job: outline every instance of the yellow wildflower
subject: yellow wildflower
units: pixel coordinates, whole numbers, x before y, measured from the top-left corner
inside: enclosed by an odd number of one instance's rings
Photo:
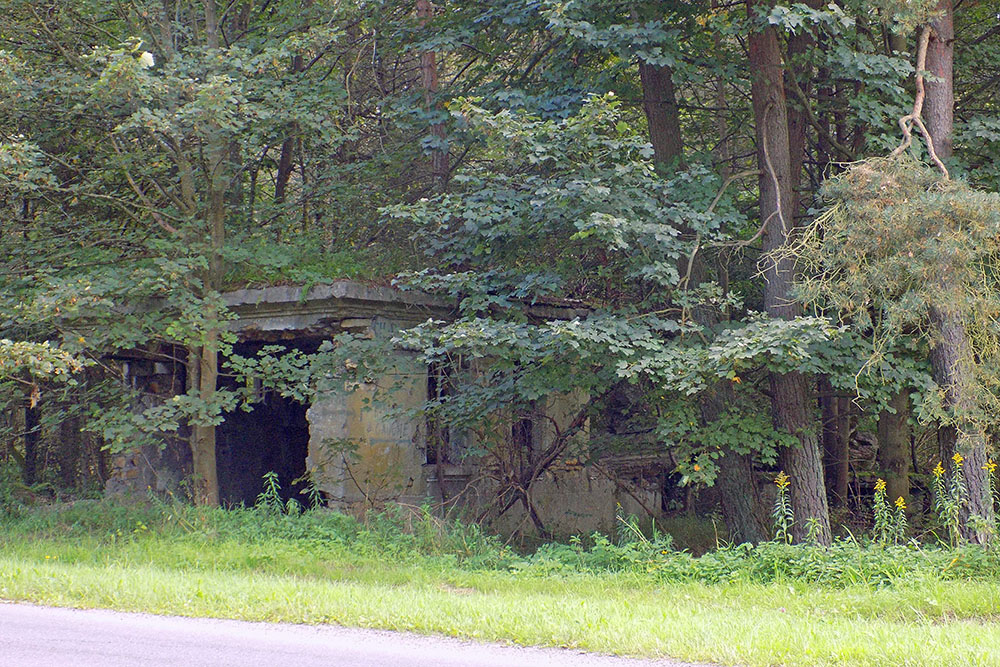
[[[894,503],[897,508],[901,510],[905,510],[906,508],[906,504],[904,499],[901,495],[900,497],[898,497]]]
[[[962,462],[964,461],[964,457],[958,452],[956,452],[952,458],[956,466],[961,466]]]
[[[933,475],[939,478],[943,475],[945,471],[940,461],[939,461],[935,467],[932,471]]]
[[[694,464],[693,469],[696,472],[700,471],[700,465],[696,464]]]
[[[876,482],[874,487],[876,492],[884,492],[886,488],[886,483],[884,479],[878,478]]]
[[[779,472],[774,481],[775,485],[780,489],[783,490],[789,486],[790,482],[790,478],[783,471]]]
[[[990,459],[982,468],[987,471],[991,474],[995,473],[996,467],[997,469],[997,464],[994,460]]]

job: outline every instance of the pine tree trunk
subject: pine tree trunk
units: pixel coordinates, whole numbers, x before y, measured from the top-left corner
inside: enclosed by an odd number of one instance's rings
[[[877,462],[881,473],[886,482],[888,499],[892,502],[901,497],[909,504],[910,498],[910,430],[909,425],[910,407],[909,396],[904,389],[891,398],[889,405],[894,411],[885,410],[880,413],[878,421],[878,447]]]
[[[975,408],[975,383],[972,353],[964,325],[957,314],[934,306],[930,310],[931,326],[937,340],[931,352],[932,369],[935,380],[944,390],[944,404],[954,416],[954,427],[945,431],[949,436],[942,440],[943,458],[950,459],[956,452],[965,460],[960,464],[968,497],[961,514],[961,531],[964,538],[975,543],[985,543],[991,539],[990,531],[985,528],[995,522],[993,502],[985,469],[988,459],[986,452],[987,438],[985,432],[969,417]]]
[[[954,99],[953,84],[953,48],[954,36],[953,9],[951,0],[942,0],[937,8],[943,15],[931,24],[932,29],[927,48],[926,65],[927,71],[934,76],[925,80],[926,95],[923,110],[924,121],[933,139],[935,151],[940,159],[947,161],[953,154]]]
[[[986,452],[987,436],[970,417],[976,402],[975,362],[962,315],[945,302],[930,309],[930,321],[934,339],[931,356],[934,379],[945,392],[944,403],[954,417],[954,438],[945,438],[944,443],[953,443],[953,453],[960,453],[965,460],[961,465],[969,501],[962,511],[962,535],[968,540],[979,543],[986,543],[992,534],[984,527],[993,525],[995,517],[985,466],[988,460]],[[926,68],[934,77],[926,82],[925,121],[938,157],[945,162],[954,154],[952,145],[954,106],[953,81],[953,47],[954,39],[953,8],[951,0],[942,0],[938,6],[940,17],[931,24],[932,29],[927,51]],[[956,286],[951,285],[950,275],[941,275],[942,295],[952,292]]]
[[[784,90],[784,70],[777,36],[772,26],[750,33],[748,40],[752,103],[754,113],[758,163],[761,173],[759,179],[761,223],[764,227],[763,252],[769,253],[786,245],[794,225],[794,201],[786,100]],[[773,420],[776,428],[798,437],[799,446],[784,449],[780,456],[782,465],[791,479],[791,503],[795,514],[794,537],[801,542],[811,532],[820,544],[829,544],[831,539],[828,507],[818,440],[812,423],[807,379],[802,374],[772,374],[770,381]],[[790,298],[794,267],[792,258],[765,259],[765,307],[770,317],[788,319],[798,315],[797,307]],[[753,16],[759,3],[747,0],[748,13]]]
[[[822,433],[824,476],[830,502],[834,506],[846,509],[849,486],[849,458],[850,424],[849,418],[850,404],[849,400],[838,397],[828,379],[824,377],[819,381],[820,400],[819,400],[822,418]]]
[[[430,133],[441,144],[431,151],[431,170],[436,188],[441,191],[446,190],[449,174],[449,157],[448,150],[444,146],[446,139],[446,129],[443,123],[435,123],[430,126]],[[432,51],[425,51],[420,53],[420,61],[421,83],[424,93],[425,105],[428,111],[435,110],[438,106],[434,100],[439,88],[439,78],[436,53]],[[416,13],[420,24],[423,28],[433,16],[433,4],[428,0],[416,0]]]
[[[638,65],[643,95],[643,109],[646,117],[650,142],[654,150],[654,160],[660,165],[680,159],[683,153],[683,137],[681,132],[674,84],[672,78],[673,72],[671,67],[655,66],[640,60]]]

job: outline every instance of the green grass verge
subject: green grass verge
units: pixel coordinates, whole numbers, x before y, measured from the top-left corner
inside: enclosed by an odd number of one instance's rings
[[[745,665],[1000,665],[1000,590],[991,576],[945,580],[936,569],[887,584],[825,585],[781,577],[765,582],[741,575],[737,580],[712,583],[668,577],[644,567],[552,568],[552,557],[523,558],[468,530],[435,533],[426,525],[387,520],[366,526],[342,517],[269,517],[253,513],[202,512],[181,508],[131,512],[103,506],[59,512],[40,512],[4,522],[0,539],[0,598],[48,604],[265,621],[320,623],[414,631],[536,645],[567,646],[602,652]]]

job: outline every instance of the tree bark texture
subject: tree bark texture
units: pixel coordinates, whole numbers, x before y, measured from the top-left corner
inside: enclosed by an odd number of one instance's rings
[[[449,173],[449,157],[448,150],[444,147],[446,139],[446,129],[443,123],[435,123],[430,126],[430,133],[442,144],[431,152],[431,170],[436,187],[442,191],[446,189]],[[429,112],[439,109],[435,101],[439,86],[438,69],[435,52],[431,51],[420,52],[420,61],[421,83],[424,93],[425,106]],[[416,0],[416,13],[420,24],[423,28],[433,16],[433,4],[428,0]]]
[[[723,515],[733,543],[759,543],[767,540],[767,514],[760,490],[755,481],[751,455],[728,450],[718,460],[719,469],[716,484],[719,491]],[[704,422],[710,424],[719,419],[726,407],[735,400],[731,385],[727,382],[720,382],[701,399],[701,411]]]
[[[24,450],[23,478],[25,485],[33,485],[38,481],[41,465],[40,438],[41,432],[39,411],[37,407],[25,407],[24,412],[24,434],[23,438]]]
[[[654,160],[658,165],[681,159],[683,152],[683,136],[681,132],[672,68],[663,66],[655,66],[640,60],[639,71],[643,97],[643,108],[647,122],[649,138],[654,151]]]
[[[923,111],[924,121],[933,139],[935,151],[940,159],[944,161],[953,155],[954,94],[953,89],[953,50],[954,36],[953,9],[951,0],[942,0],[937,8],[942,14],[940,18],[933,22],[927,49],[926,64],[927,71],[933,76],[925,81],[926,94]]]
[[[791,203],[788,207],[788,223],[792,226],[799,207],[799,185],[806,154],[806,130],[808,126],[808,114],[800,103],[786,105],[789,149],[789,172],[791,180]],[[788,54],[792,66],[784,69],[785,77],[792,78],[804,73],[804,80],[800,87],[811,98],[812,80],[812,70],[802,64],[808,52],[815,48],[815,40],[808,30],[789,37]],[[806,4],[814,9],[822,8],[823,0],[807,0]]]
[[[204,220],[209,235],[208,268],[203,277],[204,295],[211,298],[221,290],[224,272],[223,252],[226,235],[226,195],[230,185],[229,158],[231,154],[231,143],[218,132],[206,148],[208,158]],[[202,401],[213,402],[218,382],[219,345],[221,336],[219,317],[214,304],[204,303],[202,307],[206,309],[204,339],[202,344],[188,349],[188,391],[194,389]],[[191,424],[190,443],[192,455],[192,471],[194,484],[192,495],[194,502],[201,505],[219,505],[219,496],[215,426],[210,424]],[[204,0],[204,11],[206,46],[211,50],[220,49],[219,23],[215,0]]]
[[[751,32],[748,41],[752,104],[754,113],[758,163],[761,173],[759,179],[761,223],[763,227],[763,250],[765,255],[785,246],[792,232],[793,223],[794,181],[791,172],[787,106],[784,90],[784,70],[776,32],[771,25]],[[776,428],[798,437],[799,446],[786,448],[780,454],[781,463],[791,480],[791,503],[795,515],[794,538],[802,542],[810,532],[822,544],[830,544],[831,534],[828,508],[818,439],[813,427],[808,399],[810,393],[806,377],[798,372],[783,374],[772,374],[770,378],[772,418]],[[771,256],[764,259],[765,307],[770,317],[788,319],[798,315],[798,308],[789,297],[795,262],[789,257],[775,258]],[[759,3],[747,0],[748,13],[753,16]]]
[[[892,502],[901,497],[910,505],[910,429],[909,425],[910,405],[908,393],[904,390],[891,397],[889,406],[894,412],[887,410],[881,412],[878,419],[878,446],[877,461],[880,472],[886,482],[887,499]]]
[[[824,377],[819,382],[820,397],[819,401],[822,418],[822,435],[824,476],[830,504],[840,508],[847,508],[849,485],[850,400],[836,395],[828,379]]]
[[[975,409],[975,383],[972,352],[970,348],[966,330],[958,314],[934,306],[930,310],[931,326],[937,340],[931,351],[932,370],[935,380],[944,390],[944,405],[953,413],[954,427],[947,432],[951,437],[942,438],[942,453],[947,463],[956,452],[965,460],[960,464],[968,496],[967,503],[963,506],[961,531],[964,538],[977,543],[985,543],[991,539],[989,531],[983,529],[983,524],[992,524],[995,520],[993,503],[985,467],[988,461],[986,450],[987,438],[985,432],[969,417]]]
[[[214,426],[190,425],[190,443],[192,455],[192,474],[193,478],[192,499],[198,505],[218,505],[219,499],[216,452],[216,431]],[[188,386],[197,388],[199,397],[205,400],[210,400],[216,388],[218,363],[217,349],[213,354],[212,349],[207,345],[202,347],[190,349],[188,355]]]
[[[988,460],[986,452],[987,434],[970,418],[975,406],[976,385],[973,354],[962,316],[946,302],[930,307],[930,323],[935,340],[930,354],[934,379],[945,391],[944,404],[954,415],[954,438],[944,437],[943,444],[953,443],[951,454],[959,453],[966,459],[961,465],[969,500],[962,513],[962,534],[967,540],[983,543],[990,539],[990,532],[982,529],[984,523],[993,524],[995,516],[985,466]],[[954,33],[952,0],[942,0],[938,6],[941,16],[932,23],[926,58],[926,68],[938,80],[925,82],[926,97],[924,102],[925,122],[938,158],[946,162],[952,155],[954,105],[953,82],[953,53]],[[956,288],[949,275],[941,275],[942,294],[947,295]]]

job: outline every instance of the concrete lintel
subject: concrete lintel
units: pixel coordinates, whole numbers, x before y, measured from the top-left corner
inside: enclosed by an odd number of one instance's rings
[[[239,290],[225,293],[222,298],[238,318],[230,324],[230,328],[248,338],[269,337],[281,332],[300,332],[307,334],[331,335],[352,328],[351,324],[364,320],[371,321],[377,317],[384,317],[410,325],[416,325],[432,317],[445,318],[452,316],[453,309],[445,302],[423,293],[399,290],[387,287],[374,287],[350,281],[340,281],[332,284],[315,286],[303,295],[302,287],[274,287]]]
[[[239,318],[229,324],[230,330],[240,333],[245,338],[274,338],[297,332],[307,335],[334,335],[346,329],[357,328],[351,324],[381,316],[407,326],[414,326],[430,319],[452,319],[456,314],[454,302],[417,291],[410,291],[343,280],[331,284],[314,286],[304,293],[303,287],[285,286],[235,290],[221,295],[227,305]],[[547,319],[568,319],[587,316],[587,309],[577,304],[539,304],[526,306],[530,316]]]
[[[273,306],[284,304],[293,307],[313,302],[330,301],[356,301],[417,306],[436,309],[450,310],[449,303],[419,291],[404,291],[389,287],[371,286],[356,282],[343,280],[330,284],[313,286],[303,297],[303,287],[285,286],[238,290],[227,292],[222,297],[229,307],[238,310],[242,307],[266,304]]]

